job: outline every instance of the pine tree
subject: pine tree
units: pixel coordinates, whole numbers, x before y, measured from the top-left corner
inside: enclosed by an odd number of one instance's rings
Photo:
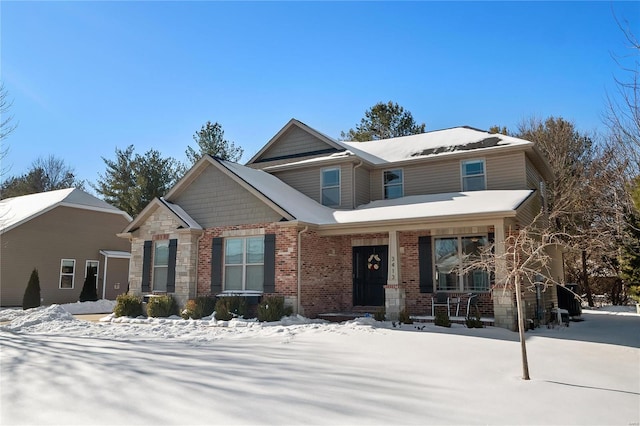
[[[34,268],[32,272],[25,291],[22,304],[23,310],[24,310],[41,306],[41,296],[39,278],[38,271]]]
[[[405,111],[404,108],[396,103],[390,101],[387,103],[380,102],[375,105],[365,112],[365,116],[355,129],[351,129],[347,132],[341,132],[341,139],[352,141],[369,141],[392,138],[422,133],[425,133],[425,123],[417,124],[409,111]]]
[[[91,301],[97,301],[98,299],[97,291],[96,286],[96,277],[91,268],[87,268],[87,273],[79,299],[80,302]]]

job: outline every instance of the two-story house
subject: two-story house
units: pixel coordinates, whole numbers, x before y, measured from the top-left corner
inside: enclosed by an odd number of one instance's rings
[[[493,241],[503,241],[509,230],[529,224],[544,204],[544,181],[551,177],[549,166],[532,142],[463,126],[404,137],[367,142],[337,141],[292,118],[245,166],[205,156],[161,199],[153,200],[120,235],[131,240],[130,289],[134,294],[171,293],[183,303],[197,295],[243,294],[248,295],[279,294],[299,313],[312,318],[322,313],[385,308],[388,318],[395,318],[404,309],[411,314],[430,313],[436,292],[456,297],[476,293],[483,315],[495,317],[496,325],[514,329],[516,318],[513,292],[492,291],[501,278],[480,270],[460,274],[461,259]],[[555,301],[555,288],[546,295],[546,302]]]

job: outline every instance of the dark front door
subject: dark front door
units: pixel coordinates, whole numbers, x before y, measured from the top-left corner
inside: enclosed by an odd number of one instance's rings
[[[383,306],[385,301],[384,286],[387,282],[387,270],[388,250],[388,246],[364,246],[362,247],[353,247],[353,306]]]

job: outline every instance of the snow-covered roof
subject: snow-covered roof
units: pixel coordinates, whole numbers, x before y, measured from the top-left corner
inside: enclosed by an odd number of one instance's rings
[[[363,142],[334,141],[346,150],[345,151],[315,158],[288,163],[287,165],[301,164],[334,160],[340,157],[354,155],[374,165],[379,165],[416,159],[440,156],[474,150],[480,150],[484,151],[502,148],[510,146],[533,146],[532,142],[514,137],[491,133],[468,127],[457,127],[453,128],[394,138]]]
[[[178,205],[170,202],[164,199],[165,198],[160,198],[160,201],[168,208],[191,229],[201,230],[203,228],[199,224]]]
[[[58,206],[63,206],[103,212],[123,215],[129,221],[133,220],[126,212],[122,211],[102,200],[77,188],[64,189],[33,194],[16,197],[0,200],[0,232],[6,232]]]
[[[360,206],[353,210],[337,210],[326,207],[296,190],[269,173],[226,161],[218,160],[224,166],[281,208],[297,220],[319,225],[346,224],[417,219],[429,219],[450,216],[490,214],[504,214],[515,211],[531,194],[533,190],[498,190],[446,193],[403,197],[389,200],[379,200]]]

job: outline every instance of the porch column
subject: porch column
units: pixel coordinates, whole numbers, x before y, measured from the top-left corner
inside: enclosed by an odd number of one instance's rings
[[[492,290],[493,294],[493,298],[495,326],[515,330],[516,324],[516,307],[513,300],[513,290],[506,288],[508,271],[507,270],[505,255],[506,251],[505,242],[505,227],[504,220],[500,220],[494,224],[495,252],[495,285]]]
[[[398,231],[389,231],[388,256],[388,269],[387,285],[384,286],[385,290],[385,307],[387,320],[397,320],[401,311],[405,308],[405,289],[401,286],[400,273],[400,255],[398,241]]]

